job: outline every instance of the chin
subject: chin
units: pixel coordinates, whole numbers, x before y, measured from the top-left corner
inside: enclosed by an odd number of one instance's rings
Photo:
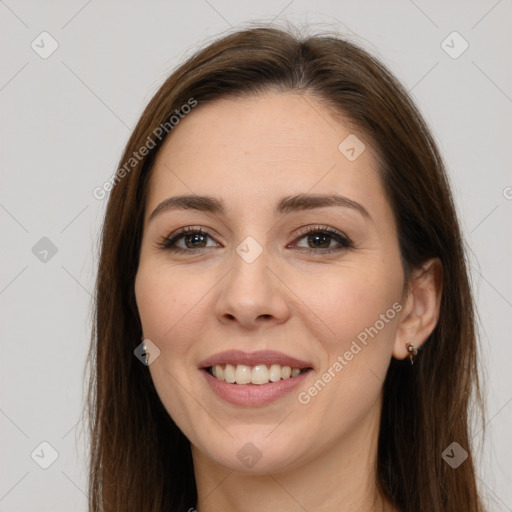
[[[252,434],[237,435],[232,433],[233,437],[228,440],[224,438],[219,442],[210,437],[205,441],[204,448],[195,448],[201,452],[202,456],[209,458],[213,463],[232,471],[254,475],[284,472],[297,466],[299,459],[305,459],[304,445],[301,441],[305,436],[292,437],[288,434],[274,437],[267,435],[272,429],[265,428],[261,435],[254,432],[254,425],[251,425]],[[296,450],[299,445],[300,453]]]

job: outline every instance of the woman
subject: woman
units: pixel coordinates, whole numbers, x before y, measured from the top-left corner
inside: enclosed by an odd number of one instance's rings
[[[385,67],[361,48],[338,37],[321,35],[304,38],[278,28],[256,27],[225,36],[194,55],[170,76],[147,106],[129,141],[119,167],[107,189],[112,189],[104,223],[96,292],[96,329],[90,353],[93,374],[90,385],[91,437],[90,510],[98,511],[324,510],[425,512],[482,511],[470,448],[469,415],[472,396],[481,404],[477,372],[473,305],[461,235],[443,164],[431,134],[406,92]]]

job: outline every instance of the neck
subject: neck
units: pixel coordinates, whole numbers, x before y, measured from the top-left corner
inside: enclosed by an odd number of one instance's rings
[[[279,472],[262,471],[258,474],[233,471],[220,465],[192,446],[192,451],[198,496],[197,512],[210,512],[219,510],[230,511],[258,512],[262,510],[278,510],[284,512],[302,510],[314,510],[318,512],[337,510],[345,512],[397,512],[396,508],[379,493],[376,480],[377,447],[380,417],[380,406],[374,410],[349,433],[339,440],[335,446],[326,446],[321,453],[316,453],[314,458],[302,463],[293,464],[292,468]]]

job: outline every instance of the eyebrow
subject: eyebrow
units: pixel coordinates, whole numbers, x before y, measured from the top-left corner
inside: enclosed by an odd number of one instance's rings
[[[335,194],[300,194],[281,198],[274,208],[274,214],[284,214],[292,212],[316,209],[326,207],[339,207],[350,208],[357,211],[366,219],[373,220],[366,208],[360,204],[346,197]],[[223,201],[212,196],[194,195],[181,195],[167,198],[163,201],[154,209],[149,218],[148,222],[163,212],[173,210],[189,209],[221,215],[226,215],[226,208]]]

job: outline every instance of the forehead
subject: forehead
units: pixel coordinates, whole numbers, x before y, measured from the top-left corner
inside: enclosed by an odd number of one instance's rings
[[[261,207],[270,207],[274,197],[304,193],[326,193],[339,192],[363,203],[368,196],[374,204],[379,197],[383,200],[384,193],[376,171],[377,162],[371,142],[338,115],[334,116],[318,98],[308,94],[270,92],[255,96],[217,100],[197,107],[175,127],[159,151],[151,176],[149,195],[149,210],[170,195],[189,193],[216,195],[230,197],[226,202],[234,208]]]

